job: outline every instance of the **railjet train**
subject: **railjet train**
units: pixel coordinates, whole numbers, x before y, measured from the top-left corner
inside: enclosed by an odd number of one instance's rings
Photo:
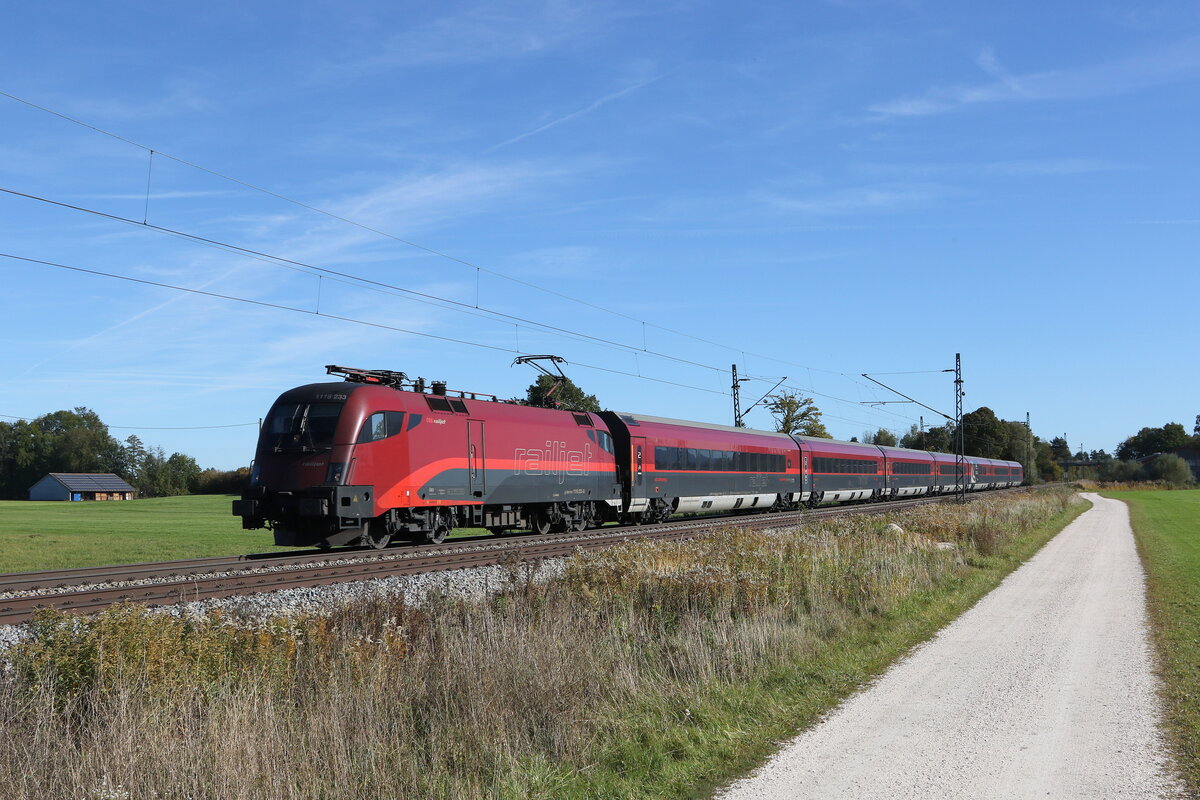
[[[741,513],[955,492],[963,483],[969,491],[1016,486],[1024,479],[1018,462],[967,457],[961,475],[954,455],[791,435],[612,411],[588,413],[525,406],[465,392],[447,392],[445,384],[410,381],[400,372],[329,366],[326,373],[343,375],[344,382],[310,384],[286,391],[273,404],[261,430],[249,488],[232,507],[246,529],[272,528],[276,544],[326,547],[362,543],[382,548],[394,540],[441,542],[454,527],[481,527],[498,534],[519,530],[536,532],[582,530],[608,522],[645,523],[663,521],[675,513]]]

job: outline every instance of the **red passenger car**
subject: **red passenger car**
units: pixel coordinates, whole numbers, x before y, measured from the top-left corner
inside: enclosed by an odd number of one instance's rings
[[[884,454],[886,462],[886,477],[887,481],[886,494],[888,498],[914,497],[931,493],[934,483],[934,456],[926,451],[886,446],[879,446],[879,450]]]
[[[792,438],[784,434],[625,413],[601,412],[615,438],[618,462],[627,465],[628,494],[625,511],[642,521],[664,520],[673,513],[780,509],[793,507],[804,498],[799,448]]]
[[[877,446],[819,438],[795,436],[803,451],[805,472],[811,475],[810,505],[826,503],[880,499],[885,495],[884,454]]]

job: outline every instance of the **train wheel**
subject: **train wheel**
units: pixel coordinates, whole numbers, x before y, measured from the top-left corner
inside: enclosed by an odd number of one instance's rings
[[[662,511],[660,521],[665,522],[674,514],[678,505],[678,498],[671,500],[663,499]]]
[[[491,526],[486,529],[491,533],[496,536],[503,536],[508,532],[506,528],[499,526]]]
[[[575,532],[579,532],[587,529],[588,525],[588,521],[584,517],[582,511],[578,511],[572,518],[569,523],[568,530]]]
[[[673,512],[671,504],[661,498],[653,498],[648,509],[642,515],[643,524],[654,524],[664,522],[670,517]]]
[[[440,544],[446,539],[453,527],[451,517],[443,511],[434,511],[431,515],[430,523],[432,528],[425,535],[426,542],[433,544]]]
[[[427,543],[434,544],[439,544],[446,540],[450,530],[448,527],[439,524],[436,528],[430,531],[426,532],[425,537]]]
[[[364,545],[368,545],[375,549],[380,550],[384,549],[390,544],[392,536],[383,525],[373,526],[371,521],[365,521],[363,524],[363,533],[359,541]]]
[[[536,509],[530,517],[530,527],[532,532],[538,535],[544,535],[550,532],[551,524],[551,520],[548,511],[544,509]]]
[[[585,530],[592,526],[593,513],[590,503],[582,502],[570,503],[567,508],[567,516],[564,517],[563,529],[577,532]]]

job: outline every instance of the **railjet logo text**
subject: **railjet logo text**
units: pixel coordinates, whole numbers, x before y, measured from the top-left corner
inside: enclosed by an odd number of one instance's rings
[[[568,450],[565,442],[546,441],[544,449],[535,449],[517,448],[514,453],[514,474],[533,476],[545,475],[556,476],[558,484],[564,483],[567,475],[578,476],[585,474],[585,467],[592,459],[592,449],[589,443],[583,450]]]

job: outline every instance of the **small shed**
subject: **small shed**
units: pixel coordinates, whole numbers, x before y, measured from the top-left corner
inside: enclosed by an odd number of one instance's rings
[[[93,501],[132,500],[137,490],[116,475],[109,473],[50,473],[29,489],[29,500],[54,501]]]

